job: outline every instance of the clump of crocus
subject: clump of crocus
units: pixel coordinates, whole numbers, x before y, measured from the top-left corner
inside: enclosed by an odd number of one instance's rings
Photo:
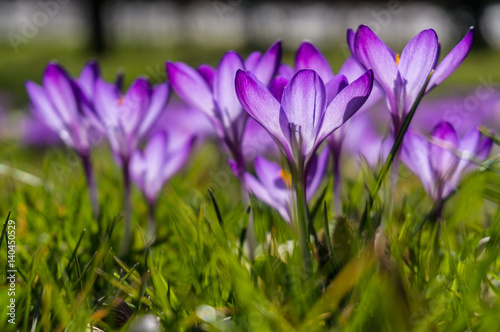
[[[275,75],[281,60],[281,42],[276,42],[262,55],[258,52],[251,53],[244,61],[239,54],[233,51],[228,52],[224,55],[216,69],[206,65],[202,65],[196,70],[183,63],[175,63],[167,62],[166,66],[168,77],[172,87],[181,98],[193,107],[203,112],[211,121],[225,147],[228,149],[238,168],[237,176],[242,179],[245,172],[245,161],[242,152],[242,141],[248,116],[243,110],[237,98],[234,83],[236,72],[241,69],[250,70],[267,86]]]
[[[293,187],[296,194],[296,211],[293,219],[299,231],[299,237],[304,263],[309,255],[307,246],[308,232],[306,189],[306,176],[311,159],[323,141],[353,115],[366,101],[371,91],[373,82],[373,74],[370,70],[338,92],[335,96],[329,98],[323,80],[314,70],[305,69],[297,72],[289,81],[282,77],[275,80],[271,87],[272,92],[250,72],[239,70],[236,76],[236,90],[239,100],[248,114],[264,127],[273,137],[280,147],[290,166]]]
[[[160,191],[166,181],[179,171],[186,161],[190,154],[194,140],[193,136],[179,135],[165,131],[160,131],[152,135],[143,151],[137,151],[132,155],[130,163],[130,174],[132,179],[140,189],[147,201],[149,209],[149,213],[147,235],[148,242],[153,241],[156,235],[155,211],[157,199]]]
[[[59,135],[66,145],[72,148],[81,158],[85,172],[92,207],[95,219],[99,217],[99,206],[96,186],[90,158],[91,144],[99,142],[102,134],[102,129],[96,118],[92,104],[88,102],[90,100],[92,91],[87,88],[93,85],[99,74],[99,70],[96,62],[91,61],[84,68],[78,80],[73,80],[62,67],[55,62],[49,63],[44,72],[42,86],[27,81],[26,88],[30,98],[32,109],[37,119],[41,120]]]
[[[95,87],[94,104],[96,112],[105,130],[115,159],[122,169],[124,185],[124,207],[125,211],[124,232],[119,254],[124,255],[129,250],[131,235],[130,169],[130,161],[131,157],[165,108],[169,97],[169,86],[165,83],[152,87],[146,78],[137,78],[123,96],[117,85],[108,83],[99,78],[96,82]]]
[[[355,60],[352,57],[348,58],[336,76],[324,56],[311,42],[303,42],[297,50],[295,58],[294,68],[281,64],[279,72],[280,76],[290,80],[297,71],[304,69],[312,69],[319,75],[325,84],[327,100],[330,101],[344,88],[351,82],[363,75],[365,71],[361,65]],[[356,120],[356,116],[355,117],[328,136],[328,143],[333,159],[335,209],[337,214],[341,215],[340,188],[340,160],[343,143],[350,123]],[[378,89],[373,89],[368,99],[363,106],[360,112],[366,111],[376,102],[380,99],[381,95]],[[278,79],[276,82],[286,83],[286,80]]]
[[[255,160],[255,170],[257,177],[255,177],[249,173],[245,173],[245,184],[248,190],[265,203],[271,207],[277,210],[286,222],[291,223],[291,216],[293,212],[293,194],[292,181],[290,173],[279,165],[259,156]],[[329,150],[325,148],[318,158],[316,155],[312,157],[306,178],[306,183],[307,201],[310,201],[319,188],[326,173],[329,156]]]
[[[434,72],[426,88],[426,93],[441,83],[458,68],[467,55],[472,44],[473,34],[473,28],[470,28],[464,38],[438,63],[440,48],[437,35],[433,29],[424,30],[417,35],[408,43],[399,55],[394,52],[367,26],[361,25],[355,33],[349,29],[347,35],[348,43],[354,57],[363,67],[373,69],[375,79],[384,91],[387,105],[392,116],[395,134],[397,134],[404,119],[412,107],[417,101],[419,95],[432,71]]]
[[[460,138],[451,124],[447,122],[440,122],[433,130],[428,139],[423,135],[410,131],[405,135],[402,153],[402,161],[412,172],[418,176],[427,192],[435,203],[439,218],[444,200],[455,190],[464,174],[475,168],[477,162],[484,161],[488,155],[493,142],[488,138],[483,137],[477,128],[473,128]]]

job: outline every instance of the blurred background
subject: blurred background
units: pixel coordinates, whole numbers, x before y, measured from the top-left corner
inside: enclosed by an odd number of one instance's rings
[[[183,61],[193,65],[204,63],[215,65],[226,50],[233,49],[246,55],[255,49],[264,50],[277,39],[283,39],[285,51],[285,61],[292,61],[294,52],[303,39],[311,40],[326,54],[334,69],[338,69],[349,53],[345,40],[346,28],[355,28],[360,24],[366,24],[399,53],[406,42],[423,28],[434,28],[437,32],[445,54],[466,32],[470,25],[477,27],[474,50],[463,66],[447,81],[445,86],[478,86],[484,81],[500,82],[500,3],[479,0],[461,1],[406,2],[398,1],[269,1],[249,0],[161,1],[63,0],[0,0],[0,108],[12,110],[25,110],[27,99],[24,86],[26,80],[40,81],[46,62],[55,59],[76,76],[87,60],[94,57],[101,61],[104,77],[110,80],[120,71],[124,71],[127,84],[137,75],[147,75],[154,83],[166,80],[164,65],[166,60]]]

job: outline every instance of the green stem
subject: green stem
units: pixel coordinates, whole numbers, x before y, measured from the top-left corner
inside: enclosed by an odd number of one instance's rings
[[[416,100],[404,120],[400,128],[397,132],[396,138],[386,162],[383,166],[377,178],[374,186],[367,201],[359,227],[359,234],[363,231],[367,221],[371,223],[369,216],[371,210],[376,197],[384,180],[386,175],[391,168],[391,166],[398,153],[403,141],[404,136],[408,129],[411,121],[420,102],[425,94],[426,89],[433,72],[433,70],[428,77]]]
[[[155,209],[156,205],[154,202],[150,202],[149,204],[148,202],[148,224],[146,234],[146,241],[148,245],[152,244],[156,238],[157,234],[156,235],[156,230]]]
[[[123,257],[127,255],[130,249],[131,239],[131,187],[129,169],[129,160],[127,159],[123,161],[123,166],[122,170],[124,185],[124,194],[123,198],[124,210],[124,230],[121,245],[119,251],[119,256]]]
[[[296,195],[296,199],[295,224],[298,230],[300,251],[301,251],[302,263],[303,268],[306,275],[310,277],[309,264],[311,262],[311,258],[309,250],[309,231],[308,227],[309,223],[307,203],[306,197],[306,193],[303,180],[304,178],[302,169],[295,173],[294,180],[294,187]]]

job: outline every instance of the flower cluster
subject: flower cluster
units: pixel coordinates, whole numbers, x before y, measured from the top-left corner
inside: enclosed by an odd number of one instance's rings
[[[341,215],[340,160],[343,151],[360,154],[372,167],[386,159],[407,115],[420,101],[423,95],[444,81],[463,61],[471,47],[473,28],[438,65],[439,45],[436,33],[431,29],[422,31],[408,43],[400,55],[394,52],[366,26],[360,26],[356,32],[349,30],[346,37],[352,54],[335,75],[325,56],[311,42],[303,42],[298,49],[293,67],[281,62],[281,41],[274,43],[265,53],[253,52],[245,59],[232,50],[225,54],[216,68],[204,64],[195,69],[182,62],[166,62],[167,82],[152,87],[146,78],[136,78],[126,93],[122,93],[122,76],[114,83],[104,82],[97,64],[94,60],[85,66],[79,78],[73,79],[58,63],[49,63],[43,77],[43,87],[29,81],[26,86],[35,115],[57,133],[64,143],[76,151],[83,159],[97,219],[99,207],[90,159],[94,136],[106,137],[117,164],[122,168],[124,185],[125,230],[122,248],[128,249],[130,236],[130,181],[135,182],[150,206],[152,218],[161,189],[166,181],[182,168],[190,155],[195,139],[217,137],[223,150],[228,152],[231,166],[244,188],[278,211],[283,219],[304,232],[301,236],[308,239],[308,204],[329,171],[329,158],[333,157],[334,192],[336,213]],[[441,121],[427,139],[411,128],[403,142],[402,157],[404,162],[421,180],[432,199],[442,201],[456,188],[463,174],[472,168],[471,160],[485,160],[492,143],[474,128],[460,140],[451,124]],[[248,145],[256,142],[258,136],[263,136],[262,143],[251,157],[246,151]],[[185,104],[167,105],[171,88]],[[380,134],[375,127],[375,118],[383,119],[386,135]],[[282,157],[281,166],[265,158],[264,153],[276,158],[278,149]],[[148,233],[154,239],[154,221]],[[376,109],[384,109],[381,114],[375,116]],[[378,102],[385,97],[385,107]],[[252,167],[258,176],[252,175]]]

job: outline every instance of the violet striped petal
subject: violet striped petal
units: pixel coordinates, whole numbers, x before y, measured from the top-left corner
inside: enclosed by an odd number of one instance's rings
[[[175,63],[167,62],[166,66],[167,70],[167,74],[171,85],[175,92],[189,105],[202,111],[212,118],[215,116],[214,110],[215,108],[211,88],[204,78],[195,70],[183,63]]]
[[[50,101],[44,89],[40,86],[33,82],[29,81],[26,84],[26,88],[34,111],[39,119],[41,119],[49,126],[54,130],[58,132],[64,129],[64,124],[62,121],[61,117]]]
[[[66,124],[74,124],[78,123],[78,106],[74,90],[71,83],[71,79],[61,66],[56,63],[52,62],[47,67],[44,73],[43,81],[43,85],[48,98],[49,98],[61,117],[61,120]]]
[[[297,51],[295,62],[295,70],[298,71],[304,69],[311,69],[317,72],[318,74],[324,82],[330,81],[334,76],[333,72],[328,62],[324,56],[312,43],[308,42],[303,42]]]
[[[449,76],[454,72],[463,61],[467,55],[472,45],[473,39],[474,28],[472,26],[465,36],[445,57],[437,66],[431,78],[426,91],[429,91],[435,87],[440,84]]]
[[[281,61],[282,52],[281,47],[281,41],[277,41],[261,56],[258,62],[254,65],[249,64],[249,66],[245,63],[246,70],[252,71],[257,78],[266,86],[268,86],[273,78],[276,74]]]
[[[346,121],[360,109],[368,98],[372,89],[373,83],[373,72],[369,69],[366,73],[343,89],[331,102],[327,107],[323,117],[320,131],[318,134],[317,144],[319,144],[329,135]]]
[[[405,47],[401,54],[399,65],[399,71],[405,82],[405,114],[407,113],[417,98],[433,68],[434,68],[438,59],[439,49],[438,39],[434,30],[430,29],[421,32],[412,39]]]
[[[291,157],[291,152],[288,146],[287,140],[282,131],[280,125],[280,104],[264,85],[254,77],[252,77],[247,73],[239,69],[236,76],[236,92],[239,100],[243,107],[251,117],[261,125],[274,137],[284,150],[288,157]]]
[[[225,128],[230,128],[232,123],[241,115],[242,109],[235,92],[235,78],[236,72],[240,69],[244,69],[243,61],[237,52],[229,51],[224,56],[220,62],[214,77],[214,99],[221,114],[223,124]]]
[[[151,95],[150,103],[146,113],[142,119],[138,131],[138,136],[142,137],[147,134],[154,125],[166,107],[168,102],[170,89],[167,83],[163,83],[158,85],[153,88]]]
[[[326,92],[324,84],[320,76],[313,70],[306,69],[298,71],[285,88],[282,95],[281,106],[286,117],[287,123],[282,121],[281,126],[282,131],[286,132],[290,125],[294,127],[297,142],[302,141],[302,153],[307,156],[314,148],[320,124],[325,112],[326,104]],[[288,142],[292,147],[292,141]]]

